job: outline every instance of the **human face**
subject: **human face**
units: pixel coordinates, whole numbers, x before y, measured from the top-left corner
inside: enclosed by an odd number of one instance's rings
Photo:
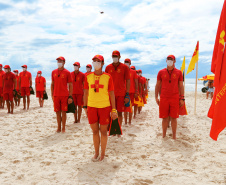
[[[57,61],[58,68],[63,68],[65,63],[63,60],[59,59]]]
[[[98,59],[94,58],[96,59],[94,59],[92,64],[95,70],[99,70],[102,69],[102,68],[104,64],[103,62]]]
[[[112,56],[113,62],[114,64],[115,62],[115,64],[119,62],[120,56],[114,55]]]

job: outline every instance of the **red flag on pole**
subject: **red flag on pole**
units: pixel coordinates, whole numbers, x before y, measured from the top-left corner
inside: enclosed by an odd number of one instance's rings
[[[218,28],[213,54],[211,67],[211,71],[215,74],[215,78],[214,83],[215,90],[211,106],[208,113],[208,117],[212,118],[212,124],[210,132],[210,136],[213,140],[217,140],[218,136],[222,130],[226,127],[226,56],[225,52],[226,32],[226,1],[224,1],[223,9],[222,10]]]

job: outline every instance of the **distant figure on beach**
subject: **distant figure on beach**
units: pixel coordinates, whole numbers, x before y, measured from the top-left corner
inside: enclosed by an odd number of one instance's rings
[[[38,71],[37,74],[35,81],[36,95],[37,98],[39,98],[39,103],[40,107],[43,107],[44,103],[44,98],[43,100],[44,94],[45,92],[46,94],[46,79],[42,76],[42,72],[40,71]]]
[[[120,124],[122,124],[122,112],[126,111],[125,110],[125,103],[126,105],[129,101],[129,97],[130,83],[130,75],[128,66],[120,62],[120,60],[121,56],[119,51],[116,50],[112,52],[112,58],[113,62],[107,66],[106,67],[105,72],[110,74],[112,77],[114,85],[115,100],[116,104],[116,108],[118,112],[118,115]],[[125,82],[126,80],[126,84]]]
[[[24,106],[23,110],[26,110],[26,104],[27,106],[27,110],[29,110],[30,100],[30,88],[32,85],[32,76],[30,72],[28,71],[27,70],[27,65],[22,65],[24,66],[21,66],[23,71],[19,74],[19,88],[21,95],[23,98],[23,106]]]
[[[138,112],[139,107],[143,105],[142,94],[142,86],[143,88],[142,83],[142,81],[140,76],[139,75],[139,70],[136,70],[135,66],[131,66],[131,69],[134,69],[136,71],[138,78],[138,96],[139,97],[135,98],[134,103],[134,119],[136,118],[137,112],[140,114],[139,110]]]
[[[138,91],[138,76],[135,70],[131,69],[130,70],[131,60],[128,58],[124,60],[124,64],[128,66],[129,67],[130,79],[130,87],[129,94],[132,106],[134,107],[134,99],[138,97],[139,92]],[[132,117],[133,111],[131,112],[129,112],[129,125],[131,125],[132,119]],[[125,124],[127,124],[127,116],[128,112],[125,111],[124,114]],[[135,68],[134,65],[133,67]]]
[[[66,113],[68,110],[68,104],[70,104],[73,102],[72,93],[73,89],[72,85],[72,81],[70,72],[66,69],[64,68],[65,62],[65,58],[61,56],[56,59],[57,61],[58,68],[52,71],[51,93],[53,102],[54,104],[54,111],[56,112],[58,127],[56,132],[59,133],[62,131],[63,134],[65,131],[66,122],[67,116],[66,118]],[[68,88],[68,84],[69,86],[69,91]]]
[[[2,67],[2,64],[0,64],[0,108],[4,109],[4,106],[5,102],[3,98],[3,77],[5,73],[2,69],[3,65]]]
[[[16,80],[17,84],[16,88],[14,87],[16,90],[18,94],[19,92],[19,71],[17,70],[15,70],[13,71],[16,77]],[[16,106],[19,106],[20,104],[20,99],[17,94],[15,97],[14,95],[14,101]]]
[[[210,93],[211,99],[213,98],[214,88],[213,84],[213,80],[209,80],[208,83],[208,90],[206,94],[206,99],[208,99]]]
[[[8,112],[9,113],[13,114],[14,104],[13,100],[14,94],[13,95],[16,85],[17,87],[16,78],[15,74],[10,71],[10,67],[9,65],[5,65],[4,67],[5,73],[3,77],[3,95],[4,101],[6,101]]]
[[[159,106],[159,117],[162,118],[162,123],[163,139],[166,135],[166,133],[169,122],[171,119],[171,123],[173,135],[173,139],[176,139],[177,121],[178,116],[179,118],[179,107],[184,105],[184,100],[185,102],[184,96],[183,77],[181,71],[175,68],[175,65],[176,59],[174,55],[169,55],[167,58],[166,62],[168,67],[161,70],[160,70],[157,76],[157,82],[155,88],[155,98],[156,102]],[[161,91],[160,100],[159,100],[158,96],[160,91]]]
[[[83,108],[87,113],[90,126],[93,132],[93,142],[95,150],[95,154],[92,159],[92,161],[101,161],[104,159],[108,136],[107,135],[107,129],[111,119],[111,117],[114,121],[117,117],[117,113],[115,103],[114,86],[112,77],[108,74],[103,72],[102,70],[104,63],[104,59],[102,55],[97,55],[93,57],[93,66],[95,71],[86,75],[85,79],[84,88],[84,104]],[[99,155],[99,149],[101,145],[101,155]],[[102,134],[100,138],[99,132]]]
[[[92,72],[92,65],[91,64],[87,64],[86,67],[86,71],[88,71],[84,74],[90,74],[88,73]]]
[[[75,119],[74,123],[80,123],[81,116],[82,112],[83,100],[83,96],[84,94],[83,89],[85,77],[84,72],[83,74],[80,70],[79,72],[80,64],[79,62],[76,62],[72,65],[74,65],[74,71],[72,72],[71,73],[73,87],[73,91],[72,95],[76,109],[75,111],[74,118]]]

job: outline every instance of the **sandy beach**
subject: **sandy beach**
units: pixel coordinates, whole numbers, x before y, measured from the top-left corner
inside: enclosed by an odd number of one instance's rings
[[[218,184],[226,184],[226,130],[221,133],[217,142],[212,140],[209,136],[211,124],[211,120],[206,116],[212,100],[205,100],[205,94],[198,93],[197,106],[197,114],[194,116],[194,92],[186,92],[186,103],[189,116],[183,116],[178,119],[178,124],[177,141],[172,140],[171,127],[167,132],[167,137],[162,139],[161,121],[158,117],[158,107],[154,99],[154,92],[150,92],[148,103],[144,108],[142,113],[138,115],[132,126],[122,126],[123,134],[123,138],[109,137],[106,153],[106,159],[102,162],[90,162],[94,151],[92,137],[92,132],[89,126],[88,121],[83,112],[81,123],[77,124],[73,124],[74,119],[73,114],[68,114],[66,133],[62,134],[55,133],[57,126],[52,100],[45,101],[44,108],[40,108],[37,100],[35,96],[31,96],[31,106],[29,111],[23,111],[21,105],[15,109],[14,115],[8,114],[6,109],[0,111],[1,120],[0,125],[0,184],[30,184],[34,185],[53,184],[110,184],[114,185],[123,184],[138,184],[144,185],[148,184],[179,185],[201,184],[205,185]]]

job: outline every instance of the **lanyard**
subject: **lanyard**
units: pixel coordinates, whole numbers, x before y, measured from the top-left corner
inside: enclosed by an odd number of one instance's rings
[[[77,75],[81,72],[80,71],[76,74],[74,71],[75,80],[74,81],[76,82]]]
[[[173,73],[174,67],[171,73],[170,73],[167,68],[167,72],[168,72],[170,78],[169,81],[170,84],[171,82],[171,74]]]
[[[64,69],[59,73],[60,70],[58,68],[58,76],[59,78],[61,74],[64,70]]]

